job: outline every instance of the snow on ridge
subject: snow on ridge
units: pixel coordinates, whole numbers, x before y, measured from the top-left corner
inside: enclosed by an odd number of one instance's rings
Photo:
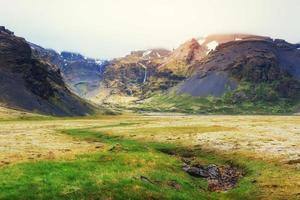
[[[142,56],[144,57],[150,54],[151,52],[152,54],[152,50],[148,50],[144,52]]]
[[[103,61],[101,60],[96,59],[95,62],[97,65],[102,65],[103,63]]]
[[[197,40],[200,45],[201,45],[207,40],[205,39],[207,38],[204,37],[200,38]]]
[[[161,55],[157,52],[156,53],[157,57],[159,57],[160,59]]]
[[[235,38],[235,41],[239,41],[243,39],[240,38]]]
[[[212,51],[214,51],[219,44],[217,41],[212,41],[210,42],[206,45],[208,49],[208,50],[207,54]]]

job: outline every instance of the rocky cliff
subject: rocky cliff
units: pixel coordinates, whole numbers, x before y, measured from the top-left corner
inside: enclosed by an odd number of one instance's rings
[[[93,107],[69,91],[65,85],[63,80],[60,74],[60,70],[57,66],[53,65],[42,59],[33,58],[31,48],[23,38],[17,37],[11,32],[3,27],[0,27],[0,103],[5,106],[47,114],[63,116],[72,115],[85,115],[93,112]]]
[[[64,81],[71,90],[78,95],[84,98],[86,98],[96,90],[100,87],[100,83],[103,77],[103,73],[105,69],[106,65],[108,65],[108,61],[104,60],[88,58],[78,53],[64,51],[60,53],[50,49],[46,49],[35,44],[29,43],[31,47],[33,54],[35,58],[42,59],[56,66],[60,69]]]

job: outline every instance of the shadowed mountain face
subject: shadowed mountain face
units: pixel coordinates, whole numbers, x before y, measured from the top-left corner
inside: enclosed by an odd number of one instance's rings
[[[36,58],[40,58],[46,60],[50,63],[56,65],[60,70],[65,82],[70,89],[79,96],[84,97],[88,96],[100,87],[100,83],[103,77],[102,76],[105,69],[106,65],[108,65],[108,61],[96,59],[87,58],[77,53],[67,52],[65,51],[60,53],[60,54],[50,49],[45,49],[35,44],[29,43],[32,49],[33,53]]]
[[[31,48],[24,39],[14,36],[12,32],[8,31],[4,27],[0,27],[0,98],[0,103],[5,106],[48,114],[64,116],[71,115],[83,115],[91,113],[93,111],[91,106],[90,106],[81,99],[71,93],[66,87],[63,81],[58,67],[47,62],[45,60],[33,58]]]
[[[65,81],[75,93],[83,97],[87,96],[92,93],[100,87],[100,83],[103,78],[103,74],[106,66],[108,63],[107,61],[94,59],[86,58],[81,55],[68,52],[61,52],[62,63],[60,65],[61,71]]]
[[[177,94],[189,94],[193,96],[203,96],[201,97],[212,96],[219,97],[223,95],[227,90],[233,90],[237,88],[238,82],[234,80],[229,78],[227,73],[223,72],[211,72],[201,76],[192,76],[179,85],[177,90]]]

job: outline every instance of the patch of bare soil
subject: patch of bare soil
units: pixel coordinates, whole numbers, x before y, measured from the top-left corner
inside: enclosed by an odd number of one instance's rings
[[[211,164],[207,165],[199,164],[199,160],[196,157],[197,153],[192,150],[188,150],[180,148],[178,149],[159,149],[159,151],[168,155],[181,157],[182,161],[183,161],[183,165],[182,169],[187,173],[192,176],[200,178],[205,178],[208,182],[208,191],[218,192],[227,191],[235,187],[238,182],[244,175],[243,170],[239,167],[231,163],[225,165],[221,165]]]
[[[207,179],[208,183],[208,190],[215,192],[226,191],[227,191],[231,189],[236,185],[238,181],[243,175],[243,174],[242,170],[235,166],[231,165],[218,166],[214,164],[206,165],[208,166],[200,165],[189,165],[185,162],[183,169],[186,172],[192,176]]]

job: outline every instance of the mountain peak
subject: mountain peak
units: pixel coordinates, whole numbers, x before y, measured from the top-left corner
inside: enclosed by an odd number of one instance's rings
[[[5,28],[5,26],[0,26],[0,33],[5,33],[10,35],[14,35],[14,32],[11,31]]]
[[[166,62],[159,67],[163,71],[172,71],[176,74],[181,75],[185,75],[187,72],[188,68],[187,66],[202,59],[205,55],[206,51],[206,49],[200,45],[197,39],[193,38],[192,39],[187,41],[174,50],[170,56],[166,61]]]

